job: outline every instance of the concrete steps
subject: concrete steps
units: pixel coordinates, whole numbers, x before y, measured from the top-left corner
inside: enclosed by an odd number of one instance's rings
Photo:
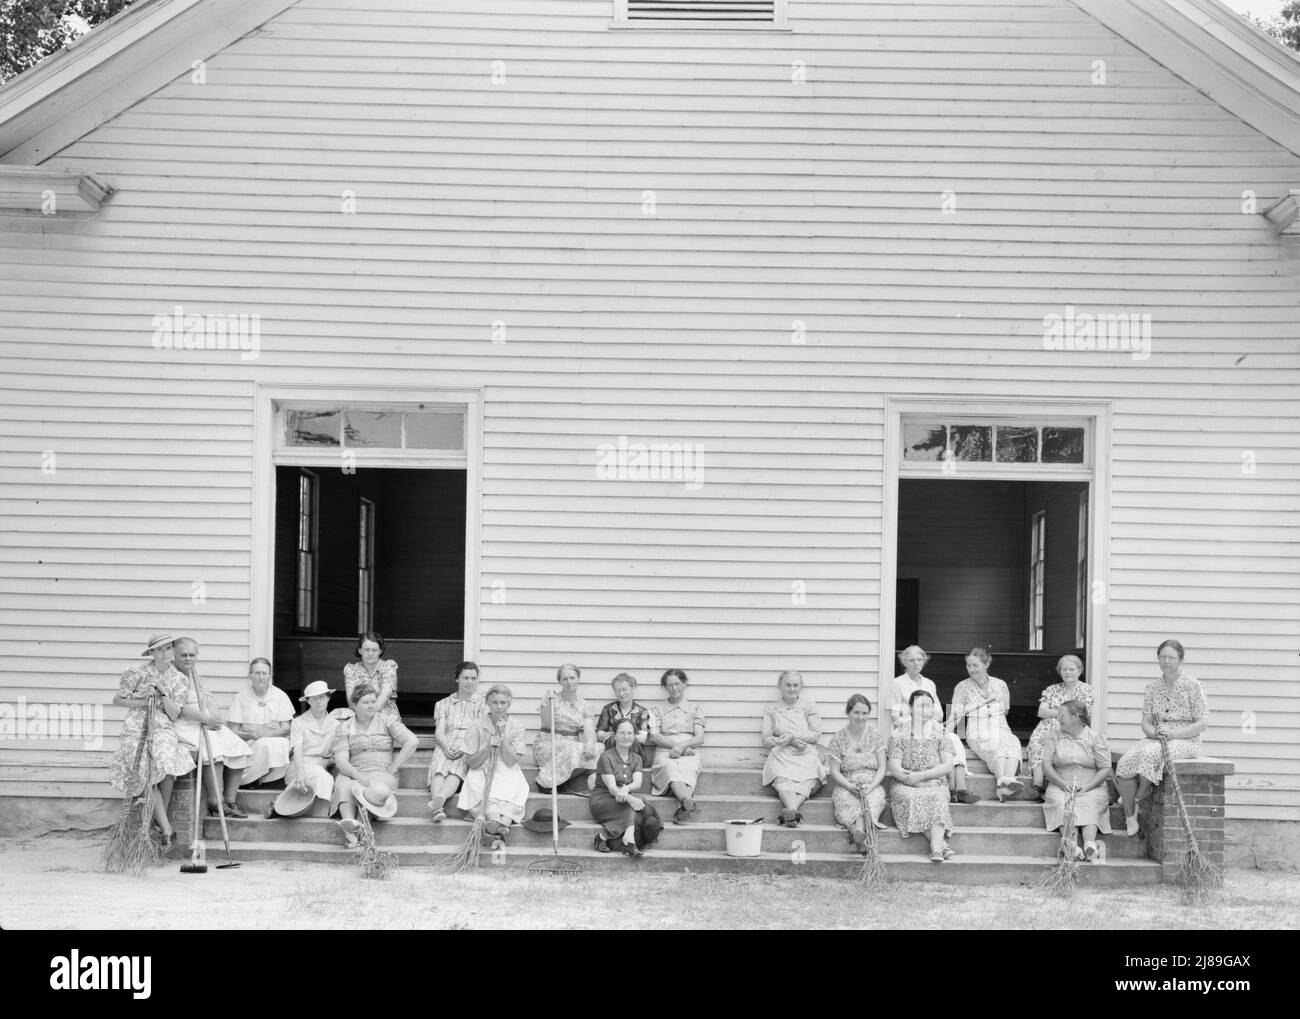
[[[571,825],[559,835],[561,859],[595,872],[631,867],[644,870],[853,877],[861,864],[844,831],[834,823],[830,791],[825,789],[801,808],[805,823],[793,830],[775,825],[780,803],[762,787],[758,768],[706,768],[697,792],[698,813],[684,826],[671,821],[677,803],[669,797],[649,797],[666,824],[659,840],[641,859],[595,852],[591,845],[598,826],[591,818],[586,797],[559,795],[560,813]],[[955,859],[939,866],[930,862],[924,834],[903,840],[894,829],[880,833],[880,847],[892,879],[951,883],[1034,883],[1055,864],[1059,836],[1044,831],[1041,804],[1024,800],[997,803],[992,779],[980,762],[972,760],[967,786],[985,802],[953,805]],[[242,790],[239,801],[254,817],[229,823],[233,858],[249,860],[275,859],[346,863],[352,858],[335,823],[321,816],[271,820],[263,816],[279,790]],[[396,818],[374,824],[378,844],[406,865],[439,866],[465,842],[471,823],[457,816],[455,797],[448,803],[450,818],[436,825],[430,822],[425,784],[430,753],[423,748],[402,771]],[[1110,819],[1119,834],[1106,837],[1106,862],[1082,867],[1085,884],[1157,883],[1161,868],[1146,857],[1146,841],[1124,837],[1122,812],[1115,806]],[[552,858],[551,835],[515,827],[505,849],[485,849],[481,865],[520,868]],[[762,855],[754,858],[727,857],[724,820],[765,818]],[[215,818],[205,821],[204,836],[211,854],[221,854],[221,827]],[[534,791],[528,799],[528,812],[550,805],[550,794]],[[525,767],[525,773],[535,790],[535,768]],[[888,809],[883,820],[893,823]]]

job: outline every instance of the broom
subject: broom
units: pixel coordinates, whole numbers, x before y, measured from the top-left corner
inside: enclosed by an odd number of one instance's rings
[[[1188,844],[1187,852],[1176,882],[1183,888],[1184,901],[1189,904],[1204,904],[1223,884],[1223,874],[1202,857],[1189,818],[1174,764],[1168,746],[1168,737],[1160,733],[1157,737],[1160,745],[1163,765],[1170,778],[1180,819]]]
[[[883,887],[888,881],[887,869],[880,856],[876,827],[872,819],[865,791],[859,788],[859,795],[862,803],[865,840],[862,847],[864,859],[857,875],[857,881],[866,887],[873,888]]]
[[[396,854],[378,849],[368,811],[361,807],[357,812],[361,827],[358,833],[358,847],[351,861],[360,866],[363,879],[388,880],[398,865]]]
[[[105,869],[111,873],[125,873],[136,877],[143,876],[148,865],[156,865],[159,861],[158,848],[152,840],[150,825],[154,812],[154,798],[156,794],[153,781],[154,763],[150,745],[157,695],[156,691],[149,694],[140,740],[131,774],[138,780],[142,763],[147,755],[146,773],[143,787],[139,793],[126,792],[123,806],[117,822],[111,830],[105,854]]]
[[[1077,788],[1077,775],[1066,800],[1060,842],[1058,849],[1058,866],[1039,883],[1045,892],[1062,897],[1070,897],[1077,888],[1080,878],[1080,865],[1076,858],[1075,803]]]
[[[482,848],[482,840],[485,828],[487,811],[497,758],[497,751],[493,748],[489,753],[482,803],[479,810],[472,823],[469,834],[464,844],[449,860],[447,866],[450,871],[455,872],[477,868]]]

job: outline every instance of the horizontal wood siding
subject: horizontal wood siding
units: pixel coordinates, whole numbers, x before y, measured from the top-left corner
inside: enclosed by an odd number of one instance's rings
[[[780,669],[801,668],[832,732],[850,691],[878,691],[886,396],[1111,400],[1108,731],[1119,746],[1133,739],[1158,640],[1180,635],[1215,707],[1206,750],[1238,762],[1228,797],[1233,817],[1299,817],[1300,553],[1296,328],[1300,255],[1241,205],[1247,190],[1266,203],[1300,181],[1300,161],[1063,0],[961,3],[791,0],[789,33],[610,30],[611,0],[306,0],[208,60],[204,85],[180,77],[51,158],[52,165],[85,169],[117,190],[94,218],[5,218],[0,235],[4,512],[0,696],[103,702],[151,629],[197,632],[211,686],[228,697],[256,649],[249,646],[254,385],[483,387],[480,657],[485,679],[509,682],[528,721],[561,661],[580,663],[588,697],[600,701],[614,672],[634,672],[650,701],[663,668],[687,669],[718,760],[758,761],[758,719]],[[88,795],[116,738],[122,712],[108,706],[103,751],[51,743],[0,744],[0,793]],[[192,312],[261,314],[261,356],[154,350],[151,319],[180,305]],[[1152,356],[1044,350],[1043,316],[1077,309],[1151,315]],[[704,484],[598,478],[597,448],[620,440],[702,445]],[[57,454],[57,473],[41,474],[45,450]]]

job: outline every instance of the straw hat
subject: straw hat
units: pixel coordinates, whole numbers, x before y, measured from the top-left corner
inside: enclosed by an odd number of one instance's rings
[[[326,694],[332,694],[334,690],[328,687],[327,683],[321,680],[317,680],[308,684],[299,699],[301,702],[305,702],[311,697]]]
[[[537,808],[531,818],[522,822],[522,827],[533,832],[548,834],[552,832],[552,821],[553,817],[552,810],[548,807]],[[565,830],[571,823],[560,817],[557,822],[559,830]]]
[[[154,651],[158,649],[175,643],[176,639],[171,633],[156,633],[150,637],[145,650],[141,653],[141,657],[152,657]]]
[[[378,819],[389,819],[396,815],[398,804],[395,793],[390,791],[386,799],[381,804],[375,804],[368,799],[366,793],[370,791],[358,783],[354,783],[352,787],[353,796],[359,805],[363,807]]]

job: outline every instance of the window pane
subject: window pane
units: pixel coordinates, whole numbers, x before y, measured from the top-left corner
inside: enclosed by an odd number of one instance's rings
[[[1038,429],[1034,427],[1006,426],[998,425],[996,431],[996,458],[998,462],[1013,463],[1036,463],[1038,456]]]
[[[908,461],[941,461],[946,445],[946,429],[944,425],[931,423],[904,423],[903,428],[904,459]]]
[[[991,426],[983,425],[953,425],[951,429],[954,458],[959,461],[991,461],[992,457]]]
[[[462,450],[464,446],[464,414],[458,411],[454,413],[430,413],[410,412],[406,413],[406,449],[445,449]]]
[[[359,448],[364,447],[401,448],[401,413],[396,412],[347,411],[345,418],[345,444],[350,447]]]
[[[1084,464],[1084,428],[1043,427],[1042,432],[1042,463],[1059,463]]]
[[[284,410],[285,429],[284,442],[285,446],[319,446],[334,447],[338,446],[339,424],[339,415],[337,411],[295,410]]]

